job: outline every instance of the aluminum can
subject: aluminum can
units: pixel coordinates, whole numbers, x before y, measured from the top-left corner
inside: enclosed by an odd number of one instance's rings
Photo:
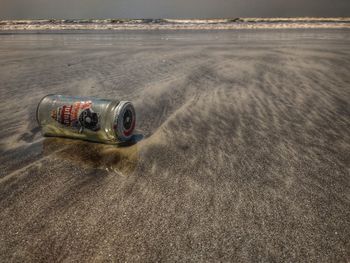
[[[96,98],[59,95],[50,94],[41,99],[37,107],[36,115],[37,121],[41,129],[44,136],[53,136],[73,138],[110,144],[117,144],[120,142],[125,142],[131,139],[135,127],[136,119],[135,110],[131,102]]]

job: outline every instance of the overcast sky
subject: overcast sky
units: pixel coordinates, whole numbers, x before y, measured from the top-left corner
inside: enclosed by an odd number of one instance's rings
[[[19,19],[60,18],[64,19],[71,18],[223,18],[246,17],[273,17],[322,16],[329,17],[350,16],[350,0],[0,0],[0,19]]]

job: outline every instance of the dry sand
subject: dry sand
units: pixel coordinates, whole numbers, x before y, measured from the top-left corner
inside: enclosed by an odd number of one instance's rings
[[[314,262],[348,262],[350,258],[350,157],[350,30],[284,30],[264,31],[186,31],[119,32],[112,34],[0,34],[0,118],[2,125],[0,132],[0,257],[1,262],[76,261],[155,261]],[[82,95],[133,100],[138,114],[136,145],[118,148],[113,146],[62,139],[42,138],[35,119],[36,103],[47,93]]]

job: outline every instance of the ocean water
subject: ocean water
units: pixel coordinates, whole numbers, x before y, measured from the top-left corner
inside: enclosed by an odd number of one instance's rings
[[[13,31],[23,30],[28,31],[67,30],[117,30],[134,29],[138,30],[147,29],[154,30],[203,29],[211,29],[215,30],[220,29],[282,29],[290,28],[299,29],[304,28],[308,29],[317,28],[323,28],[327,29],[334,28],[341,29],[350,28],[350,17],[325,17],[327,18],[303,17],[289,18],[248,18],[214,19],[73,19],[61,20],[57,19],[27,20],[0,20],[0,30]]]

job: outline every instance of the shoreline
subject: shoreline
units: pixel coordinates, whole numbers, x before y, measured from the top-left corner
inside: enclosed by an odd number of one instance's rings
[[[153,26],[146,25],[136,26],[132,25],[124,26],[96,26],[90,27],[73,25],[67,26],[4,26],[0,26],[0,32],[21,31],[28,31],[26,32],[35,31],[65,31],[74,30],[81,31],[85,30],[92,31],[112,31],[135,30],[239,30],[262,29],[272,30],[277,29],[350,29],[350,24],[307,24],[295,24],[291,25],[289,24],[267,25],[252,25],[234,25],[216,26],[218,25],[194,26],[188,25],[184,26],[152,25]]]
[[[84,30],[172,30],[221,30],[244,29],[343,29],[350,28],[350,18],[237,18],[233,19],[158,19],[123,19],[83,20],[79,19],[59,20],[52,19],[48,20],[0,20],[0,31],[29,31]]]

